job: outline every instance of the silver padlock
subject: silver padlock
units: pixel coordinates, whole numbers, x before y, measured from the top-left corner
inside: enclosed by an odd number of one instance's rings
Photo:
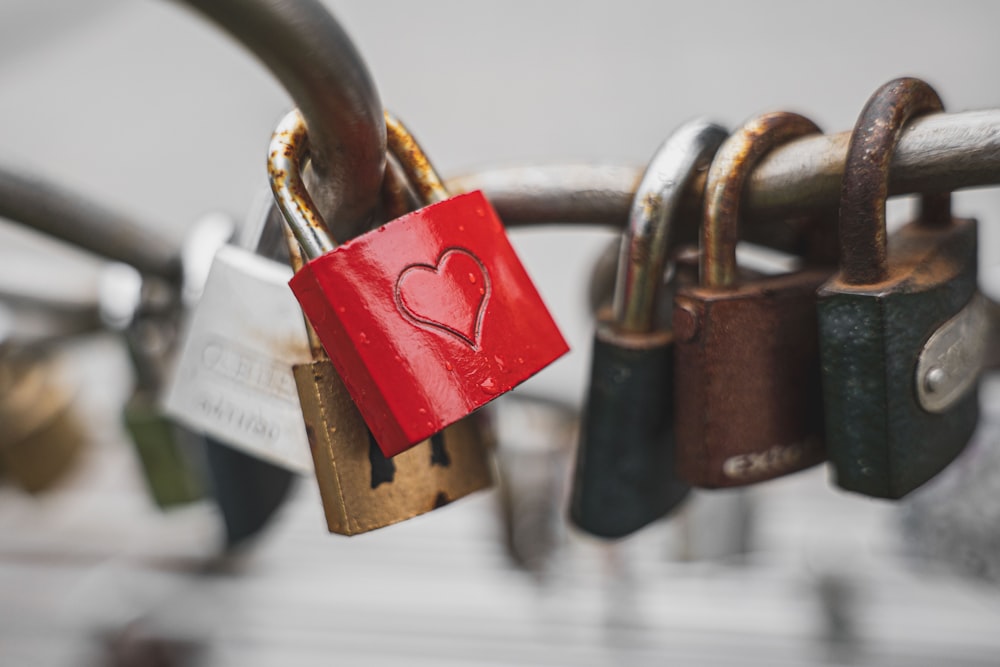
[[[272,215],[272,201],[262,199],[240,246],[224,244],[216,253],[199,299],[191,312],[173,374],[163,401],[166,412],[192,429],[259,458],[297,472],[312,473],[313,466],[291,366],[311,360],[311,356],[301,311],[287,284],[293,272],[288,265],[280,215]]]

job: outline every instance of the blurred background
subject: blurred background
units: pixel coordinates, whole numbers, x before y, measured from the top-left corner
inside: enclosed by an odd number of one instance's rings
[[[83,337],[59,349],[57,382],[85,419],[90,448],[59,488],[39,496],[0,486],[0,665],[309,665],[314,664],[555,665],[736,664],[999,665],[1000,461],[987,381],[984,424],[964,457],[905,507],[849,495],[832,488],[822,467],[743,491],[698,493],[679,515],[614,544],[576,533],[563,518],[575,419],[586,386],[592,329],[586,291],[592,265],[614,236],[612,230],[561,227],[517,231],[516,245],[574,350],[499,406],[500,464],[509,493],[487,492],[394,527],[349,539],[327,534],[314,481],[305,478],[265,531],[233,557],[216,558],[223,533],[214,509],[204,503],[163,514],[150,502],[119,414],[133,379],[127,357],[116,337]],[[787,108],[808,115],[829,132],[848,130],[873,89],[897,75],[920,76],[936,87],[950,111],[1000,107],[1000,90],[994,85],[1000,5],[991,2],[683,3],[641,2],[327,2],[366,59],[385,105],[406,121],[446,177],[502,165],[598,161],[642,165],[676,126],[701,115],[733,128],[756,113]],[[4,0],[0,5],[0,164],[47,177],[157,227],[178,245],[199,218],[217,210],[242,220],[266,185],[264,149],[291,100],[269,73],[231,39],[175,3],[149,0]],[[28,293],[75,308],[95,301],[102,263],[0,220],[0,292]],[[981,270],[987,290],[1000,256],[1000,188],[959,193],[956,210],[981,220]],[[909,212],[905,201],[889,211],[898,220]]]

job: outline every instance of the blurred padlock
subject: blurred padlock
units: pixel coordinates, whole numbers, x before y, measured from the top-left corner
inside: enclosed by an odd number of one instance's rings
[[[225,529],[225,543],[227,550],[239,547],[258,534],[267,526],[294,486],[297,476],[284,467],[279,466],[206,436],[204,446],[208,488],[222,515]],[[185,304],[196,308],[202,296],[218,250],[232,235],[233,225],[226,216],[206,216],[188,237],[183,254]],[[269,192],[266,197],[259,199],[249,216],[242,245],[254,245],[271,256],[282,256],[284,247],[283,224],[280,218],[269,214],[273,205]],[[267,407],[267,396],[257,397]],[[306,444],[304,440],[298,444],[304,448]],[[272,296],[280,301],[280,297],[268,292]]]
[[[295,110],[277,127],[269,151],[269,172],[275,197],[310,262],[289,283],[383,452],[389,457],[406,450],[519,384],[569,350],[506,237],[503,226],[481,193],[473,192],[449,199],[436,173],[415,141],[397,121],[387,117],[388,143],[422,202],[428,205],[337,247],[300,180],[300,167],[308,150],[305,123]]]
[[[680,200],[691,180],[707,166],[727,134],[723,128],[699,119],[682,126],[662,145],[649,164],[635,195],[627,229],[621,244],[612,316],[599,322],[595,333],[589,390],[579,442],[570,511],[573,522],[584,531],[603,537],[622,537],[669,513],[681,503],[690,488],[674,474],[674,338],[668,324],[656,317],[662,277],[672,250]]]
[[[491,484],[489,423],[483,414],[470,415],[423,442],[391,458],[384,456],[311,327],[307,324],[314,359],[311,363],[294,365],[294,372],[328,528],[331,532],[348,535],[366,532],[411,518],[440,507]],[[304,263],[298,243],[289,229],[288,242],[292,265],[298,273]]]
[[[51,350],[20,351],[7,349],[0,351],[0,468],[5,476],[26,491],[34,493],[48,490],[65,478],[79,461],[87,440],[85,428],[73,404],[73,396],[62,380],[57,358]]]
[[[496,436],[497,498],[506,551],[514,564],[541,579],[550,574],[558,575],[558,552],[566,537],[565,509],[567,475],[579,430],[579,410],[569,405],[517,391],[510,393],[491,403],[485,410],[492,422]]]
[[[752,168],[772,148],[792,139],[820,131],[810,120],[792,113],[771,113],[753,119],[730,137],[718,152],[710,168],[706,184],[701,251],[700,284],[677,291],[673,321],[676,344],[676,407],[677,467],[679,475],[694,486],[714,488],[749,484],[810,467],[823,459],[822,401],[814,292],[834,269],[810,266],[792,273],[740,283],[736,258],[740,202],[745,181]]]
[[[145,280],[133,267],[113,262],[102,271],[99,289],[99,308],[104,326],[121,333],[134,373],[133,391],[123,408],[122,419],[136,452],[150,496],[161,510],[181,506],[204,498],[203,471],[199,465],[200,438],[177,424],[165,415],[158,401],[167,361],[175,335],[176,298],[156,299],[150,295],[152,280]],[[150,304],[151,300],[165,303]]]
[[[199,298],[190,315],[171,382],[165,394],[165,410],[177,420],[215,440],[292,471],[311,473],[312,466],[291,366],[311,358],[299,307],[286,284],[292,273],[287,264],[272,259],[286,257],[281,217],[272,213],[273,203],[262,202],[250,219],[248,241],[243,247],[224,245],[217,250]]]
[[[828,451],[839,487],[880,498],[900,498],[932,478],[962,451],[975,429],[978,416],[978,378],[985,361],[988,319],[977,286],[977,222],[951,216],[950,194],[923,194],[919,219],[901,228],[887,240],[885,214],[889,169],[893,151],[907,121],[914,116],[942,110],[941,100],[932,88],[919,79],[903,78],[886,83],[871,97],[858,119],[849,145],[840,205],[841,271],[819,290],[819,314]]]

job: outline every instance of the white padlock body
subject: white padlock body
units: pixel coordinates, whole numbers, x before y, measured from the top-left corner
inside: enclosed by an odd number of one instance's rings
[[[173,376],[165,394],[164,411],[189,427],[260,458],[295,471],[312,474],[313,465],[291,365],[310,362],[311,358],[302,312],[287,284],[293,273],[290,267],[235,246],[225,245],[215,255],[201,298],[190,315]]]

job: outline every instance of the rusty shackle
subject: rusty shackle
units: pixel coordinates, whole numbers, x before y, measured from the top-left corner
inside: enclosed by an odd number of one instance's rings
[[[774,112],[755,117],[742,126],[723,143],[709,169],[705,187],[705,205],[701,228],[701,245],[700,280],[704,287],[728,287],[737,283],[736,245],[739,239],[739,218],[741,201],[747,178],[759,161],[771,150],[784,143],[807,135],[820,133],[819,127],[803,116],[789,112]]]
[[[936,91],[924,81],[914,78],[898,78],[880,87],[869,99],[860,115],[850,140],[841,191],[839,232],[842,282],[853,285],[872,284],[884,281],[889,277],[885,205],[888,194],[889,166],[903,130],[909,120],[919,115],[943,111],[943,105]],[[922,224],[949,224],[951,195],[947,193],[922,194],[920,220]]]

